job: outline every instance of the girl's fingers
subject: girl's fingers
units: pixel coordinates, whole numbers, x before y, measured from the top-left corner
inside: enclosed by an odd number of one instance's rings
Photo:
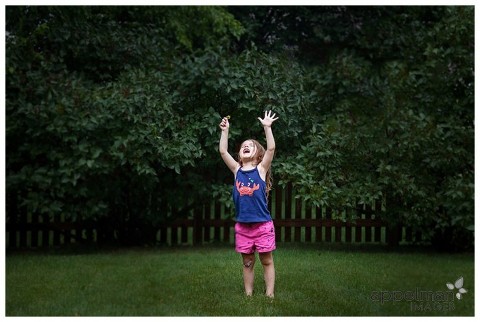
[[[221,126],[219,127],[227,127],[228,125],[228,117],[224,117],[219,125]]]
[[[274,111],[268,110],[270,111],[265,111],[265,117],[272,118],[274,118],[276,115],[277,114],[272,112]]]
[[[276,113],[273,113],[270,109],[269,111],[265,111],[265,118],[267,118],[267,117],[275,120],[279,118],[278,117],[276,118],[275,119]]]

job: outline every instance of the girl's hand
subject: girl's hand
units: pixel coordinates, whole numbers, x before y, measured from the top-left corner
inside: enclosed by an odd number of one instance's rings
[[[224,117],[219,125],[219,126],[223,132],[224,131],[225,131],[229,129],[229,123],[228,118],[230,117]]]
[[[278,119],[278,117],[275,118],[276,113],[273,113],[273,115],[272,115],[272,111],[265,111],[264,119],[261,119],[259,116],[258,118],[264,127],[271,127],[272,123]]]

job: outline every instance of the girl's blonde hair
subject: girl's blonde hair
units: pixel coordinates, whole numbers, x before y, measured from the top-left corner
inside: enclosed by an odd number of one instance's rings
[[[261,163],[265,154],[265,149],[257,140],[251,139],[249,139],[242,142],[250,141],[253,142],[256,148],[256,152],[254,156],[257,165]],[[266,184],[266,194],[267,198],[269,197],[269,193],[272,188],[273,182],[273,180],[271,170],[271,166],[267,171],[265,180]],[[243,163],[240,157],[240,152],[237,155],[238,161],[241,167],[243,167]],[[241,145],[239,151],[241,150],[242,146]]]

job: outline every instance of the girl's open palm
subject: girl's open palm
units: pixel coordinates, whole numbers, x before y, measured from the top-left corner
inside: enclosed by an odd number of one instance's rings
[[[265,111],[265,114],[263,119],[262,120],[259,116],[258,118],[264,127],[265,126],[271,127],[272,123],[278,119],[279,118],[274,116],[276,116],[276,113],[273,113],[272,115],[272,111]]]

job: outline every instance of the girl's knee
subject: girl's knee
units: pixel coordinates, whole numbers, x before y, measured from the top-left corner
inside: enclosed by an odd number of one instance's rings
[[[267,252],[269,253],[260,253],[259,255],[261,263],[265,266],[273,264],[273,257],[272,252]]]
[[[245,268],[253,268],[253,266],[255,262],[255,254],[242,254],[243,264]]]

